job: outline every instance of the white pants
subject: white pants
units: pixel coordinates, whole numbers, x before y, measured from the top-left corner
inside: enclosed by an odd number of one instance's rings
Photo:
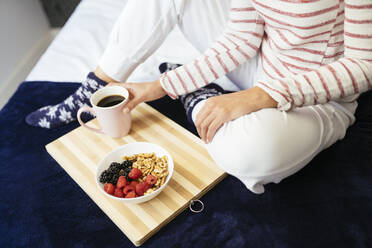
[[[224,124],[218,131],[210,144],[205,146],[217,165],[230,174],[242,181],[248,189],[255,193],[264,193],[263,185],[272,182],[279,183],[282,179],[291,175],[302,168],[321,151],[344,137],[346,130],[354,121],[354,113],[358,103],[341,103],[331,102],[326,104],[306,107],[296,108],[289,112],[282,112],[276,109],[265,109],[246,115]],[[193,46],[201,52],[207,49],[222,32],[228,18],[230,0],[213,1],[209,0],[129,0],[113,29],[107,46],[99,64],[103,71],[115,80],[124,82],[135,68],[158,48],[175,25],[179,25],[180,29]],[[244,89],[252,87],[258,78],[262,76],[255,57],[226,76],[239,88]],[[200,102],[193,111],[193,121],[202,107],[205,102]]]

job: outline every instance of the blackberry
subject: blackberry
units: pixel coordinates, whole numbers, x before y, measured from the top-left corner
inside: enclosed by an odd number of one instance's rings
[[[109,173],[114,174],[118,174],[120,170],[119,168],[115,167],[110,167],[108,170]]]
[[[101,183],[105,183],[109,181],[111,179],[111,175],[108,173],[106,172],[108,171],[103,171],[102,174],[101,174],[99,179]]]
[[[130,167],[132,167],[133,162],[129,160],[126,160],[122,162],[121,165],[125,167],[125,168]]]
[[[110,165],[109,169],[114,168],[116,168],[120,166],[120,163],[116,162],[112,162]]]
[[[116,184],[119,177],[120,176],[125,176],[128,181],[132,181],[132,179],[128,177],[131,170],[132,170],[132,166],[133,162],[128,160],[126,160],[121,163],[115,162],[111,163],[108,169],[102,172],[99,179],[101,183],[107,183],[105,182],[111,183],[115,185]]]
[[[111,183],[115,185],[116,185],[117,182],[119,177],[119,174],[114,174],[111,179]]]

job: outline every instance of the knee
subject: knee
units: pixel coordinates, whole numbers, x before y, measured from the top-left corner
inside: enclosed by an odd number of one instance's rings
[[[283,145],[278,138],[274,137],[268,138],[267,133],[259,130],[256,130],[245,134],[241,134],[237,137],[232,135],[222,137],[218,136],[209,144],[207,145],[207,149],[218,166],[229,174],[237,178],[252,192],[258,194],[264,193],[264,185],[271,182],[279,183],[284,177],[289,176],[282,173],[289,171],[290,165],[285,163],[285,152],[283,152]]]
[[[241,117],[233,121],[226,123],[216,134],[211,143],[207,145],[207,149],[218,166],[239,179],[252,191],[258,193],[263,193],[263,184],[271,182],[277,183],[284,178],[289,176],[297,171],[307,164],[320,150],[321,146],[321,139],[324,132],[322,125],[313,114],[304,112],[305,110],[292,111],[291,113],[282,113],[279,111],[267,109]]]
[[[207,145],[207,149],[218,166],[230,174],[238,178],[253,192],[258,193],[262,193],[264,184],[272,182],[278,183],[283,179],[291,175],[299,170],[304,166],[316,155],[320,148],[320,141],[323,130],[322,126],[316,118],[309,114],[298,113],[293,111],[289,114],[278,111],[267,109],[266,111],[262,111],[241,117],[233,121],[226,123],[216,134],[211,143]]]
[[[271,175],[280,169],[284,160],[283,145],[281,142],[280,137],[269,134],[268,130],[262,130],[262,127],[256,127],[252,129],[239,132],[231,132],[229,125],[230,123],[225,125],[219,131],[211,143],[207,145],[207,149],[218,165],[220,167],[228,173],[236,176],[255,177],[263,177]]]

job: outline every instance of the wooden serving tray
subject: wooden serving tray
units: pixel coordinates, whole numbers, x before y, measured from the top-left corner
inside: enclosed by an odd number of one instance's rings
[[[132,130],[125,138],[113,139],[106,135],[96,133],[81,127],[77,128],[47,145],[46,148],[48,152],[64,169],[136,246],[141,245],[161,228],[189,206],[190,200],[199,198],[226,176],[225,172],[217,167],[209,155],[200,139],[147,104],[140,104],[132,113]],[[139,204],[126,204],[110,199],[100,192],[95,183],[95,173],[98,162],[108,153],[119,146],[138,141],[144,141],[158,144],[166,149],[174,159],[174,173],[168,184],[158,196],[147,202]],[[94,119],[87,124],[98,127],[98,121]]]

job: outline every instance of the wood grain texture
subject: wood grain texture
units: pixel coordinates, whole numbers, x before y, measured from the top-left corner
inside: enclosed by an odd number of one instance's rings
[[[88,130],[82,127],[77,128],[47,145],[46,148],[49,153],[122,231],[137,246],[142,244],[162,227],[188,207],[190,200],[199,198],[226,176],[226,173],[217,167],[209,155],[200,139],[157,111],[146,104],[140,104],[132,113],[133,122],[131,132],[123,138],[115,139]],[[174,173],[169,183],[157,197],[147,202],[139,204],[126,204],[110,199],[100,192],[95,183],[95,172],[99,162],[106,154],[122,145],[139,141],[155,143],[165,148],[172,155],[174,162]],[[97,120],[91,120],[88,125],[99,127]]]

